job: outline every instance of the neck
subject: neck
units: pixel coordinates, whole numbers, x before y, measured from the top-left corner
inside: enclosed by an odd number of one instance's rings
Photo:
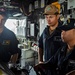
[[[3,27],[0,27],[0,33],[2,33],[3,29]]]
[[[68,49],[73,49],[75,45],[75,40],[74,40],[68,43]]]
[[[55,25],[50,26],[50,30],[55,30],[58,25],[58,21]]]

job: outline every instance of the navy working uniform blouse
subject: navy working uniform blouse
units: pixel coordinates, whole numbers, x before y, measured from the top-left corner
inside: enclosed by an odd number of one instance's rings
[[[48,25],[44,30],[41,36],[40,35],[39,44],[39,48],[43,49],[44,53],[44,57],[45,61],[48,61],[51,57],[51,56],[55,54],[56,52],[62,45],[63,44],[61,40],[61,31],[60,31],[56,28],[52,34],[50,36],[49,27]],[[63,24],[59,23],[58,27]]]
[[[10,59],[11,55],[16,54],[18,51],[18,46],[17,48],[18,43],[17,39],[14,33],[5,27],[4,28],[4,29],[2,33],[0,35],[0,62],[8,62]]]
[[[50,61],[46,62],[44,66],[48,69],[45,70],[49,69],[53,70],[51,69],[55,70],[56,74],[55,72],[55,75],[64,75],[69,72],[73,70],[75,70],[75,48],[71,50],[71,51],[67,53],[67,45],[65,45],[57,51],[49,60]]]

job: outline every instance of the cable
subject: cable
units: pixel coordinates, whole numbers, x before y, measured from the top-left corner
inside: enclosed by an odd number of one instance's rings
[[[0,62],[1,67],[0,67],[3,71],[9,75],[15,75],[8,67],[6,63]]]
[[[58,0],[58,1],[60,4],[64,2],[67,2],[67,0]]]

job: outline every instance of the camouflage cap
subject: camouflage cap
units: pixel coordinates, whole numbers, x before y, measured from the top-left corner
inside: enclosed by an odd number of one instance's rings
[[[75,29],[75,19],[71,18],[66,21],[68,23],[61,25],[63,26],[58,27],[58,29],[68,31],[66,30]]]
[[[55,5],[49,4],[51,5],[47,5],[44,11],[44,15],[50,15],[59,14],[59,10]]]

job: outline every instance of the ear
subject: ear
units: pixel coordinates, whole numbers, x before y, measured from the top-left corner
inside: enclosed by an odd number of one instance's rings
[[[75,28],[74,30],[74,35],[75,33]]]
[[[60,17],[60,15],[57,15],[57,19],[61,18]]]

